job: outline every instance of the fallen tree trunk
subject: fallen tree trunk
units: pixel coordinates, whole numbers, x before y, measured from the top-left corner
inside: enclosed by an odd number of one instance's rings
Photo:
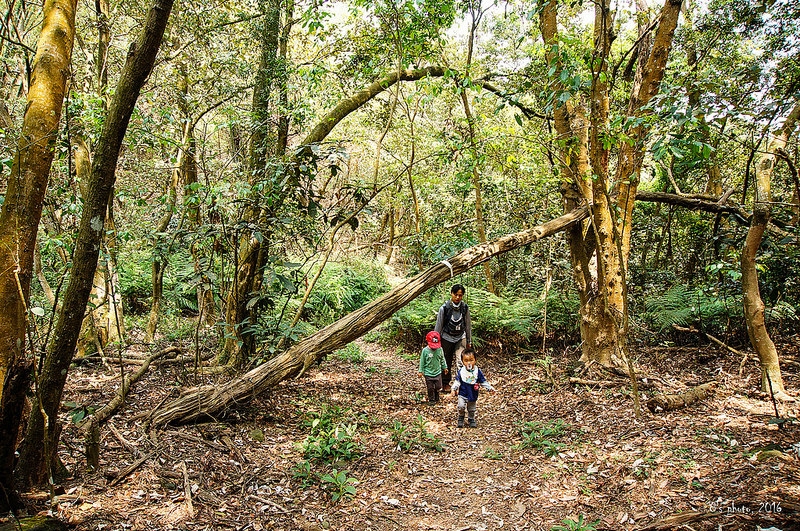
[[[500,254],[548,237],[587,217],[589,209],[581,207],[553,220],[524,231],[502,237],[464,250],[447,260],[436,264],[411,279],[407,280],[379,299],[357,310],[306,338],[274,358],[225,384],[201,386],[189,389],[177,399],[152,412],[151,426],[159,426],[171,423],[183,423],[206,417],[212,417],[227,408],[250,399],[287,378],[301,375],[318,359],[360,337],[429,289]]]
[[[682,408],[704,399],[712,395],[718,382],[712,381],[695,387],[683,393],[658,395],[648,400],[647,405],[648,409],[652,412],[661,411],[668,411]]]

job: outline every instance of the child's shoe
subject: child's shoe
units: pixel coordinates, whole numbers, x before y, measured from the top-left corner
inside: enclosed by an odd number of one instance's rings
[[[469,427],[472,428],[477,428],[477,424],[475,419],[469,419]]]
[[[465,417],[461,416],[459,417],[458,418],[457,427],[460,428],[464,428],[464,418]]]

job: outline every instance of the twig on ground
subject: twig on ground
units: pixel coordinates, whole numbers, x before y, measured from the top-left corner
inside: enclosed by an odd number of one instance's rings
[[[168,348],[152,355],[145,360],[137,371],[129,375],[127,374],[123,377],[123,381],[114,398],[107,404],[98,410],[79,424],[79,428],[85,431],[88,430],[92,422],[94,422],[100,425],[110,418],[124,402],[133,384],[137,382],[147,371],[151,362],[171,352],[172,348]]]
[[[110,430],[115,437],[126,450],[132,454],[137,457],[141,456],[141,451],[134,445],[125,439],[113,425],[109,423],[108,426]]]
[[[189,434],[185,433],[181,431],[171,431],[166,433],[172,434],[189,441],[204,444],[219,451],[224,452],[228,452],[229,450],[227,447],[221,444],[211,441]]]
[[[703,332],[692,327],[687,328],[674,324],[672,326],[675,330],[703,335],[707,337],[711,341],[737,355],[742,357],[739,369],[739,376],[742,377],[744,366],[749,357],[749,353],[744,353],[728,345],[710,334]]]
[[[245,498],[248,500],[253,500],[269,505],[274,508],[285,514],[290,514],[292,511],[270,500],[254,495],[249,495]]]
[[[157,448],[140,458],[124,470],[120,472],[118,476],[113,481],[109,483],[109,486],[114,486],[121,482],[125,478],[134,471],[146,461],[151,457],[155,455],[159,450],[159,448]]]
[[[183,475],[184,481],[184,485],[185,499],[188,513],[190,517],[194,517],[194,510],[192,502],[191,485],[187,470],[185,461],[181,461],[181,470]]]

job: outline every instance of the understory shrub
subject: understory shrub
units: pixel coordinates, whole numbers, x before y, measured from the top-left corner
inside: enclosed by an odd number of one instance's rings
[[[438,452],[443,451],[444,447],[440,439],[434,434],[427,430],[427,421],[423,416],[418,414],[412,425],[407,426],[398,420],[394,420],[392,425],[389,429],[391,433],[392,440],[401,451],[408,451],[417,448],[431,450]]]
[[[366,360],[367,354],[355,343],[349,343],[347,346],[333,353],[333,357],[354,364],[358,364],[362,363]]]
[[[297,443],[297,448],[302,451],[304,459],[293,466],[292,474],[303,489],[316,485],[327,491],[334,503],[355,495],[358,481],[355,477],[348,475],[350,471],[334,468],[339,462],[354,460],[363,454],[363,445],[359,442],[357,433],[363,418],[352,414],[349,409],[323,403],[320,411],[308,411],[303,414],[303,424],[311,431],[302,443]]]
[[[735,318],[743,322],[742,306],[740,299],[721,298],[709,290],[691,288],[684,285],[676,284],[661,294],[646,299],[644,306],[644,312],[638,317],[646,326],[661,333],[675,325],[686,327],[691,325],[713,334],[727,331],[731,318]]]
[[[549,457],[556,455],[565,448],[565,444],[558,440],[563,438],[568,427],[561,418],[545,422],[531,421],[522,423],[519,428],[519,432],[522,440],[516,447],[520,449],[526,449],[530,448],[542,450],[545,455]]]
[[[377,263],[358,260],[351,260],[347,262],[328,263],[325,268],[308,300],[304,311],[309,321],[318,326],[324,326],[378,298],[389,290],[386,272],[381,265]]]

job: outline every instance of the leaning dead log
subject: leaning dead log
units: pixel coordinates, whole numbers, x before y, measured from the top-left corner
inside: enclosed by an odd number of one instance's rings
[[[301,375],[316,361],[325,355],[343,347],[366,333],[429,289],[498,255],[550,236],[587,217],[588,211],[585,206],[541,225],[466,249],[447,260],[436,264],[400,285],[379,299],[347,315],[341,319],[311,335],[274,358],[225,384],[201,386],[189,389],[177,399],[152,412],[151,426],[159,426],[171,423],[183,423],[206,417],[212,417],[225,409],[246,401],[287,378]]]
[[[682,408],[704,399],[710,396],[714,393],[717,382],[711,381],[700,385],[680,394],[666,394],[658,395],[648,400],[647,405],[648,409],[652,412],[663,411],[668,411]]]

